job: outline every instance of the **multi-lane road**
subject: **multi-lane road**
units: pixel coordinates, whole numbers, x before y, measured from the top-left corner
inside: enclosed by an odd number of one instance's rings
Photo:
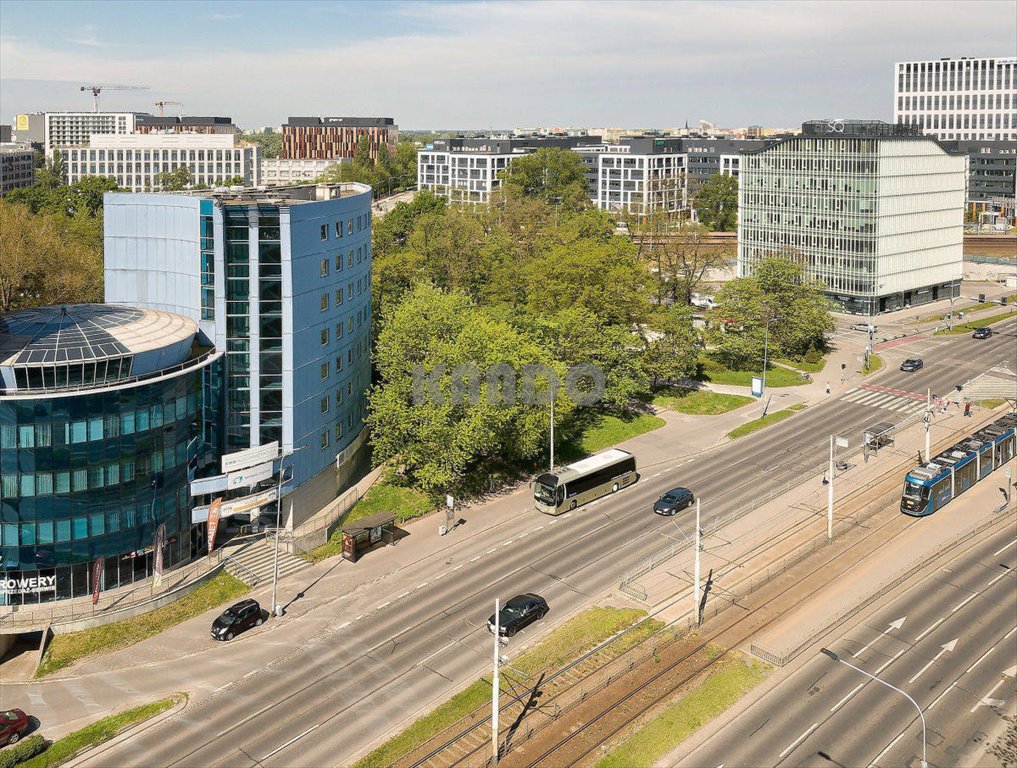
[[[1017,530],[1005,525],[944,562],[905,593],[829,645],[838,657],[907,692],[925,712],[928,763],[935,766],[974,765],[990,734],[999,735],[1002,713],[1012,709],[1017,675]],[[706,742],[674,764],[678,768],[757,766],[874,766],[881,768],[917,765],[922,756],[922,728],[917,709],[902,695],[819,653]]]
[[[661,492],[677,484],[691,486],[703,500],[704,522],[727,513],[805,473],[821,472],[829,434],[858,434],[867,423],[901,416],[893,397],[869,403],[834,397],[754,436],[716,448],[686,462],[667,460],[641,465],[642,480],[634,487],[556,521],[538,515],[524,499],[499,531],[499,542],[472,540],[445,562],[422,569],[421,582],[406,581],[403,589],[388,587],[376,609],[364,620],[318,614],[289,631],[271,634],[277,652],[270,664],[234,673],[231,683],[187,707],[183,712],[87,762],[91,765],[128,766],[339,766],[439,691],[469,680],[485,668],[489,642],[483,623],[495,598],[526,591],[540,592],[559,613],[581,606],[615,584],[625,570],[670,542],[671,521],[659,519],[648,510]],[[924,343],[925,369],[915,375],[889,371],[877,380],[887,388],[941,394],[995,364],[1013,361],[1015,323],[1011,320],[988,341],[939,337]],[[682,445],[664,446],[661,455],[682,456]],[[187,687],[188,665],[180,665],[180,687]],[[82,690],[103,683],[99,677],[82,680]],[[688,513],[677,520],[680,526],[689,526]]]

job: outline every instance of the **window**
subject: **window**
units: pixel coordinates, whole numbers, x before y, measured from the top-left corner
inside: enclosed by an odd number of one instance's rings
[[[337,408],[343,401],[343,392],[341,388],[337,390],[335,396],[335,401]]]
[[[343,304],[343,291],[341,288],[336,291],[335,300],[336,306],[339,306]]]
[[[343,427],[341,423],[337,423],[335,427],[335,438],[338,443],[342,438],[343,431]]]
[[[357,262],[358,264],[362,262],[362,247],[358,247],[357,250]]]
[[[338,272],[343,269],[343,257],[341,253],[336,255],[335,262],[335,271]]]
[[[353,267],[353,251],[346,254],[346,267]]]
[[[328,376],[329,367],[328,367],[327,363],[322,363],[320,369],[321,379],[326,379]]]
[[[353,233],[353,219],[349,219],[347,225],[347,234],[352,235]]]
[[[329,338],[329,332],[327,328],[325,328],[320,331],[320,335],[321,345],[324,346],[328,344]]]
[[[347,298],[352,299],[354,296],[354,283],[350,282],[347,287]]]
[[[327,277],[329,273],[329,259],[321,259],[320,264],[320,277]]]
[[[328,241],[328,225],[320,225],[320,241]]]
[[[336,357],[335,362],[335,369],[337,373],[341,372],[343,368],[343,359],[341,354]]]
[[[335,221],[335,234],[336,238],[341,238],[343,235],[343,227],[341,221]]]
[[[335,334],[336,339],[339,339],[343,337],[343,325],[341,322],[337,324],[336,323]]]
[[[327,413],[329,408],[329,398],[326,394],[326,396],[322,398],[320,402],[321,412],[323,414]]]
[[[320,443],[322,449],[327,448],[329,444],[329,434],[327,431],[321,432]]]
[[[320,310],[324,311],[328,309],[328,293],[322,293],[320,300]]]

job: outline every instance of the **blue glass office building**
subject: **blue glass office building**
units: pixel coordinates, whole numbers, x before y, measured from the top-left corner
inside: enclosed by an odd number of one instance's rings
[[[108,193],[104,199],[106,301],[176,313],[192,319],[223,353],[224,451],[230,452],[278,441],[292,470],[284,521],[292,527],[314,514],[346,485],[363,442],[363,425],[370,374],[371,189],[362,184],[321,184],[284,187],[145,194]]]
[[[165,525],[164,567],[189,560],[204,549],[203,531],[192,527],[188,480],[199,466],[214,461],[220,418],[217,407],[222,354],[199,341],[197,324],[186,318],[164,312],[118,306],[72,305],[19,311],[0,317],[0,605],[17,605],[85,595],[92,591],[91,564],[103,557],[102,588],[108,590],[150,577],[156,528]]]

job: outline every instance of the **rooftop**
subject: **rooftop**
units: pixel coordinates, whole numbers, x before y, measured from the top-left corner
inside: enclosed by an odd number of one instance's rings
[[[389,117],[345,117],[341,116],[319,117],[312,117],[290,116],[284,126],[323,126],[346,127],[395,127],[394,119]]]
[[[335,183],[246,187],[225,187],[208,190],[190,190],[174,192],[161,192],[157,194],[187,195],[216,200],[224,205],[258,205],[289,206],[309,202],[316,202],[344,197],[348,197],[371,192],[371,187],[365,184],[349,182]]]

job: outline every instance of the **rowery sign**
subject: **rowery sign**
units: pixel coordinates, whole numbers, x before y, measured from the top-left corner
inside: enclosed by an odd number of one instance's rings
[[[56,575],[18,578],[10,577],[0,578],[0,594],[7,595],[35,594],[44,592],[55,591],[56,581]]]

